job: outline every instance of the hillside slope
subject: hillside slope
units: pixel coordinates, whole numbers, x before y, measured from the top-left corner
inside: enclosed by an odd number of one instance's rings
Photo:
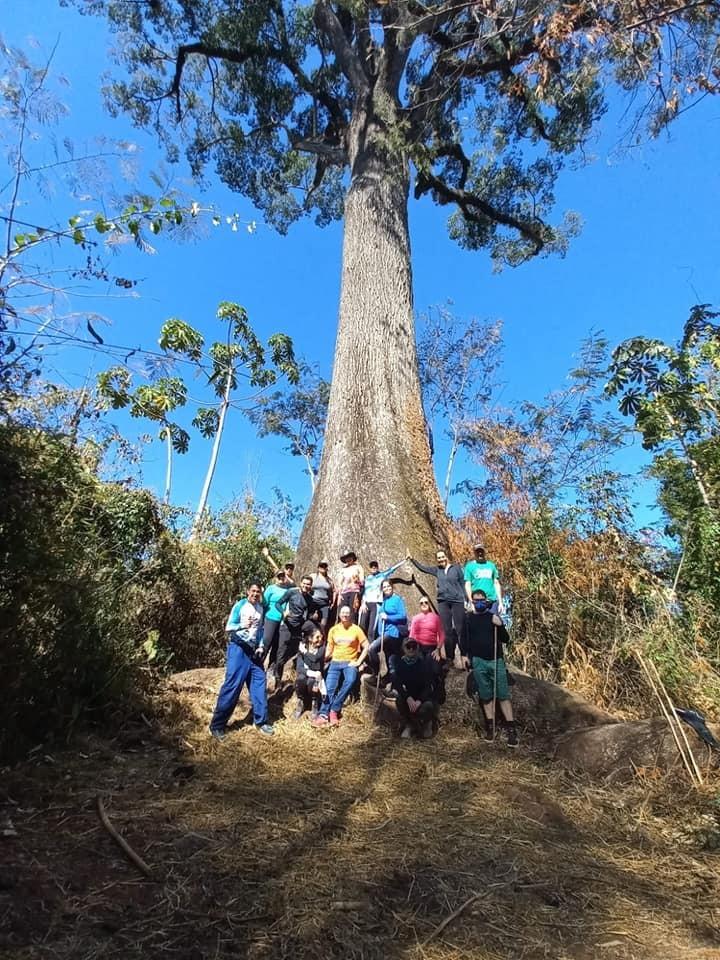
[[[440,734],[432,741],[401,741],[351,706],[340,729],[315,731],[305,722],[282,722],[271,740],[242,725],[221,745],[208,740],[205,729],[214,694],[215,673],[209,671],[193,685],[169,687],[158,700],[156,716],[126,722],[112,739],[86,738],[72,753],[38,754],[4,777],[0,877],[0,954],[4,958],[172,958],[293,958],[474,960],[591,960],[716,960],[720,957],[719,854],[701,848],[717,839],[710,795],[699,797],[648,768],[625,786],[601,784],[569,774],[524,737],[520,751],[479,741],[469,721],[470,706],[454,685]],[[129,863],[100,824],[94,803],[101,795],[112,822],[151,867],[153,880],[147,880]]]

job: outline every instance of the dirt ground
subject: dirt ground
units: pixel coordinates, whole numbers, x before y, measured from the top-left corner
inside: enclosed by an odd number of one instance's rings
[[[207,670],[190,683],[166,685],[150,713],[125,720],[112,737],[86,736],[64,752],[37,751],[26,763],[3,773],[0,789],[0,957],[15,960],[35,958],[169,958],[173,960],[303,958],[530,960],[720,960],[720,854],[712,849],[720,826],[717,785],[700,795],[647,769],[622,788],[568,774],[526,735],[519,751],[479,740],[471,724],[471,705],[452,684],[439,735],[431,741],[402,741],[389,729],[373,725],[357,704],[349,708],[340,729],[316,731],[306,721],[278,723],[276,737],[266,739],[241,721],[222,745],[208,740],[207,723],[216,690],[217,672]],[[148,880],[126,858],[100,823],[95,804],[101,796],[111,821],[153,871]]]

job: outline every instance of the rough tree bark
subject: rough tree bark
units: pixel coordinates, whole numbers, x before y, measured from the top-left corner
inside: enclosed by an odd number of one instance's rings
[[[414,328],[412,282],[407,212],[409,173],[407,162],[391,150],[384,127],[371,108],[357,110],[350,133],[351,182],[345,202],[342,278],[337,339],[323,453],[312,503],[300,539],[296,561],[301,572],[314,570],[318,558],[326,555],[334,564],[345,546],[354,549],[362,563],[376,558],[382,567],[405,556],[432,557],[437,543],[448,549],[449,526],[435,480],[421,400]]]

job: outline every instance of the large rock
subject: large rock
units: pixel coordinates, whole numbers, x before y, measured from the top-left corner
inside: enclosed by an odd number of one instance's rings
[[[554,756],[569,766],[596,777],[612,781],[630,780],[639,773],[646,773],[652,776],[659,772],[675,772],[683,774],[684,768],[676,743],[664,718],[611,723],[582,730],[571,731],[556,738]],[[710,764],[715,764],[717,756],[699,738],[691,728],[684,727],[688,743],[702,772]],[[717,737],[720,730],[720,725],[708,724],[709,729]]]
[[[511,696],[516,715],[523,725],[542,732],[554,733],[583,728],[616,723],[616,719],[590,701],[560,685],[533,677],[515,668],[511,668],[510,672],[515,682],[511,689]]]

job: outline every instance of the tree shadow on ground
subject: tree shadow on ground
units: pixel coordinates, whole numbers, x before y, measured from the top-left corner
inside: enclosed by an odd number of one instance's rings
[[[215,957],[392,960],[403,958],[611,958],[710,957],[720,946],[716,910],[718,883],[708,858],[680,854],[661,838],[638,832],[632,818],[624,815],[621,795],[586,795],[586,786],[524,749],[521,753],[482,743],[460,721],[447,724],[435,740],[405,742],[366,722],[356,706],[339,730],[314,731],[307,722],[281,724],[274,739],[243,728],[221,745],[208,744],[195,717],[187,721],[182,758],[168,743],[116,744],[48,773],[45,783],[31,776],[12,798],[23,814],[15,814],[19,843],[9,848],[17,880],[0,879],[0,903],[10,924],[0,942],[7,955],[62,958],[161,957],[188,960]],[[156,882],[141,879],[98,825],[92,803],[97,792],[106,796],[111,819],[152,867]],[[438,930],[465,903],[465,909]]]

